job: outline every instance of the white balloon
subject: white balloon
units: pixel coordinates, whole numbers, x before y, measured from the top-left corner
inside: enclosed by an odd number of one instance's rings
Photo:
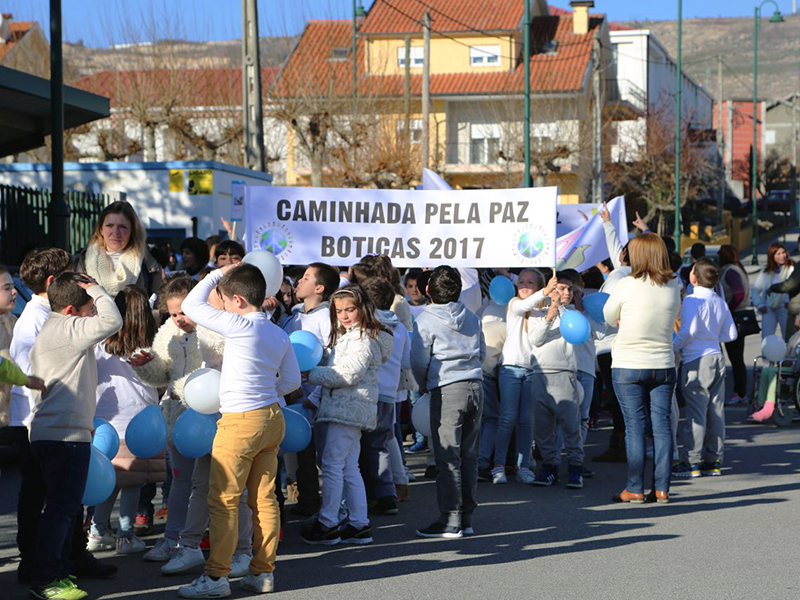
[[[187,405],[198,413],[207,414],[213,414],[219,411],[220,407],[219,391],[221,374],[218,370],[207,368],[202,368],[193,372],[187,379],[184,388],[184,395]]]
[[[762,355],[770,361],[773,362],[777,362],[785,358],[787,350],[787,346],[783,338],[777,335],[771,335],[763,338],[761,345]]]
[[[282,266],[278,258],[271,253],[265,250],[254,250],[245,255],[243,261],[258,267],[261,271],[266,281],[266,297],[270,297],[275,296],[279,292],[283,279],[283,271]]]
[[[430,394],[424,394],[415,402],[412,411],[412,423],[415,429],[421,434],[426,437],[431,437]]]

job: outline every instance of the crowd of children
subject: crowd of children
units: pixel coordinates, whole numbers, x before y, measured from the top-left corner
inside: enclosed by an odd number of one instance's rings
[[[407,452],[430,452],[427,474],[436,478],[436,519],[416,530],[419,537],[458,538],[475,533],[478,479],[504,485],[511,472],[519,483],[550,487],[566,475],[565,487],[579,490],[593,473],[584,464],[584,447],[600,386],[596,385],[599,358],[611,349],[617,323],[597,323],[583,308],[584,289],[608,290],[631,271],[611,225],[606,227],[615,270],[603,281],[599,267],[585,273],[528,268],[510,274],[517,292],[507,306],[497,306],[488,293],[488,282],[500,273],[442,266],[398,272],[386,256],[368,256],[345,271],[322,263],[287,269],[279,294],[266,299],[266,282],[259,268],[241,262],[245,250],[235,241],[188,239],[182,246],[182,258],[152,300],[133,284],[118,290],[113,298],[89,276],[69,272],[69,256],[57,249],[34,250],[21,267],[21,278],[35,293],[15,327],[10,357],[0,365],[0,379],[31,389],[13,388],[10,414],[23,450],[19,516],[20,582],[30,584],[33,597],[78,600],[86,596],[73,577],[108,577],[116,570],[94,560],[90,551],[109,549],[163,563],[163,575],[182,574],[203,566],[204,574],[178,590],[183,598],[230,596],[230,578],[241,578],[242,588],[259,593],[273,591],[277,546],[282,534],[283,489],[297,490],[291,513],[307,517],[299,537],[309,545],[368,544],[374,540],[369,514],[394,515],[409,493],[400,407],[430,394],[430,437],[417,434]],[[727,302],[715,292],[721,272],[711,260],[699,259],[688,276],[694,292],[686,297],[673,346],[682,356],[681,387],[688,415],[674,476],[720,475],[724,437],[723,401],[725,368],[720,345],[737,337]],[[183,388],[188,377],[203,366],[221,370],[220,416],[211,454],[197,459],[183,456],[172,440],[172,429],[187,406]],[[118,487],[106,501],[94,507],[87,539],[81,498],[87,477],[94,416],[107,420],[120,435],[120,449],[113,461]],[[164,453],[150,459],[137,458],[124,443],[127,425],[141,410],[158,404],[170,432]],[[301,452],[286,456],[278,450],[286,429],[281,406],[300,405],[313,423],[311,444]],[[139,513],[171,473],[164,535],[149,551],[137,533],[152,523],[152,514]],[[326,351],[319,366],[301,374],[288,334],[300,330],[312,333]],[[560,333],[560,322],[569,309],[588,316],[592,333],[582,345],[572,345]],[[118,528],[112,530],[110,517],[119,496]],[[206,560],[202,547],[206,528],[211,549]]]

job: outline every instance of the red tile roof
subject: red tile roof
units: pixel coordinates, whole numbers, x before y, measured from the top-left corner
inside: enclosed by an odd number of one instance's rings
[[[127,107],[137,104],[156,106],[175,97],[179,106],[237,106],[242,104],[242,69],[226,68],[204,69],[102,71],[79,79],[71,84],[78,88],[110,98],[112,108]],[[274,80],[278,70],[275,66],[262,68],[262,93],[266,100],[267,91]]]
[[[351,21],[310,21],[271,92],[272,96],[313,97],[347,96],[352,94],[352,63],[349,56],[344,60],[330,60],[334,48],[350,48],[352,41]],[[531,61],[531,88],[534,93],[572,92],[581,90],[589,64],[595,31],[602,25],[602,18],[590,18],[590,31],[584,35],[572,34],[572,15],[557,17],[537,17],[533,19],[532,37],[534,52]],[[514,71],[431,74],[431,94],[438,95],[509,93],[519,93],[524,90],[524,64],[520,61]],[[402,96],[404,75],[364,75],[363,37],[358,39],[358,62],[359,94],[374,96]],[[411,93],[418,96],[421,92],[421,75],[415,74],[411,76]],[[541,46],[548,41],[558,41],[556,55],[540,53]]]
[[[466,2],[462,0],[376,0],[365,19],[360,29],[362,34],[376,34],[419,33],[423,30],[421,23],[426,11],[431,14],[432,28],[446,33],[461,32],[471,32],[475,30],[490,31],[507,31],[519,29],[523,19],[524,3],[520,0],[481,0],[477,2]]]
[[[4,44],[0,44],[0,60],[17,43],[21,40],[24,36],[36,23],[35,21],[13,21],[9,23],[10,34],[8,39]]]

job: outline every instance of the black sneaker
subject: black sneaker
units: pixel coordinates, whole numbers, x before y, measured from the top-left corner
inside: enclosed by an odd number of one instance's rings
[[[416,530],[416,535],[423,538],[441,538],[454,539],[463,537],[463,533],[460,528],[447,525],[437,521],[427,527]]]
[[[681,461],[673,466],[672,471],[672,477],[677,478],[696,478],[701,476],[701,467],[700,463],[689,463]]]
[[[373,539],[371,533],[371,529],[369,525],[367,525],[359,529],[350,524],[349,524],[339,531],[340,538],[342,544],[366,545],[372,543]]]
[[[700,470],[702,476],[722,476],[721,467],[721,461],[718,460],[713,462],[703,462],[701,465],[701,472]]]
[[[555,466],[545,464],[538,472],[532,484],[539,486],[550,486],[557,482],[557,474]]]
[[[565,487],[571,489],[583,489],[583,469],[582,465],[569,465],[568,470],[568,479],[567,483]]]
[[[478,470],[478,481],[491,482],[493,481],[491,469],[487,468],[482,468]]]
[[[587,468],[584,464],[583,469],[583,479],[592,478],[595,476],[595,471],[589,468]]]
[[[117,574],[118,570],[117,566],[100,561],[87,551],[74,561],[72,572],[78,579],[105,579],[112,578]]]
[[[329,528],[322,525],[317,519],[309,526],[302,529],[301,538],[305,543],[312,545],[317,545],[332,546],[341,543],[341,538],[338,529],[334,527]]]
[[[377,499],[371,511],[375,514],[390,516],[398,514],[399,510],[394,497],[385,497]]]
[[[434,479],[437,477],[438,473],[438,468],[434,465],[428,465],[425,470],[424,477],[428,479]]]

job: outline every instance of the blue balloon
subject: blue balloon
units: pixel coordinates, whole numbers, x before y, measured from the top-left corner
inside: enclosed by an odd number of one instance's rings
[[[560,331],[563,338],[568,342],[574,345],[578,345],[582,344],[588,340],[591,333],[591,328],[588,319],[581,313],[576,310],[567,310],[561,315],[560,324]]]
[[[189,408],[178,418],[173,428],[172,436],[175,447],[182,456],[189,458],[199,458],[211,452],[217,428],[216,424],[217,420],[216,415],[208,415],[199,413]]]
[[[583,305],[586,311],[593,320],[601,323],[605,322],[605,319],[603,309],[610,295],[602,291],[584,297],[583,300]]]
[[[318,365],[323,356],[323,348],[318,338],[312,333],[308,331],[299,330],[294,332],[289,336],[301,371],[309,371]]]
[[[283,411],[289,410],[301,415],[310,423],[313,421],[313,415],[311,409],[304,407],[301,402],[297,404],[289,405],[285,406]]]
[[[310,443],[312,434],[312,429],[308,420],[302,415],[294,410],[287,410],[288,407],[283,409],[283,413],[286,425],[285,436],[279,447],[285,452],[299,452],[305,449]]]
[[[96,506],[101,504],[107,500],[115,488],[116,482],[116,472],[108,457],[96,447],[92,445],[88,473],[83,495],[82,500],[82,505],[92,506]]]
[[[119,436],[115,428],[107,421],[103,419],[95,417],[93,422],[94,430],[94,435],[91,443],[102,452],[110,460],[114,458],[119,450],[120,442]]]
[[[516,295],[516,291],[514,285],[509,278],[501,275],[497,275],[491,281],[489,287],[489,294],[491,299],[497,304],[503,306],[507,305],[512,298]]]
[[[159,407],[151,405],[139,412],[129,423],[126,430],[125,441],[128,448],[134,456],[145,459],[154,457],[164,450],[166,445],[168,433],[166,423]]]

